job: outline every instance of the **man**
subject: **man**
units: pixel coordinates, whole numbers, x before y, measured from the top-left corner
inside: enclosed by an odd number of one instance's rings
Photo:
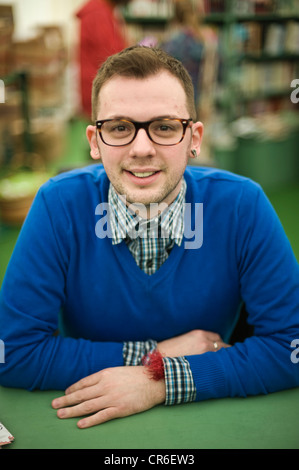
[[[60,418],[79,417],[78,426],[84,428],[142,411],[163,403],[170,405],[213,398],[254,395],[299,386],[299,368],[291,359],[291,343],[299,334],[299,267],[278,219],[260,187],[248,179],[219,170],[186,166],[189,158],[199,154],[204,125],[196,120],[191,79],[181,63],[159,50],[137,46],[110,57],[100,69],[94,81],[92,103],[94,124],[87,127],[91,156],[102,163],[57,176],[41,188],[28,215],[8,267],[1,294],[0,329],[6,348],[6,363],[0,366],[0,383],[5,386],[47,389],[66,389],[65,394],[53,400],[52,405]],[[243,301],[255,331],[255,335],[229,347],[229,341]],[[60,309],[65,332],[56,334]]]

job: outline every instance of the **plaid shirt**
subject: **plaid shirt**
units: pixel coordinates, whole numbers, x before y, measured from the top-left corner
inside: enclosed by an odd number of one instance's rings
[[[186,189],[186,184],[184,179],[181,190],[173,203],[158,216],[152,219],[143,219],[130,211],[123,201],[119,197],[111,184],[108,197],[112,243],[117,244],[125,241],[138,266],[146,273],[150,275],[156,272],[168,257],[175,242],[180,246],[182,242],[184,230],[184,205]],[[195,400],[196,390],[188,361],[183,357],[169,358],[163,357],[166,391],[166,406]],[[140,365],[143,356],[157,348],[157,342],[150,339],[146,341],[125,342],[123,349],[124,365]]]

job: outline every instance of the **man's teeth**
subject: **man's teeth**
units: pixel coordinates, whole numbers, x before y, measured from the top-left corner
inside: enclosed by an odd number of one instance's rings
[[[144,178],[152,175],[156,172],[154,171],[152,172],[132,172],[133,175],[137,177]]]

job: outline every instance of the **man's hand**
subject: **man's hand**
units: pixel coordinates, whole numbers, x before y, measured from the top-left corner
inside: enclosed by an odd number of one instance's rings
[[[201,330],[192,330],[192,331],[170,339],[162,341],[158,343],[158,349],[164,356],[173,357],[202,354],[209,351],[216,351],[224,347],[227,347],[231,346],[223,342],[219,334],[213,332]]]
[[[85,428],[100,424],[113,419],[123,417],[141,412],[151,408],[165,401],[165,380],[155,381],[150,378],[144,366],[125,366],[121,367],[108,368],[84,378],[71,386],[65,391],[65,395],[53,400],[52,405],[57,410],[57,417],[66,418],[84,416],[84,418],[78,421],[78,427]],[[158,349],[164,356],[173,357],[200,354],[209,351],[215,351],[221,348],[230,346],[222,341],[221,337],[216,333],[200,330],[194,330],[184,334],[158,343]]]
[[[78,428],[85,428],[106,422],[115,418],[123,417],[141,412],[151,408],[165,401],[165,384],[164,380],[156,381],[150,379],[146,372],[146,368],[142,366],[124,366],[105,369],[101,371],[86,377],[68,388],[65,392],[65,395],[53,400],[52,404],[53,408],[58,409],[57,414],[58,418],[66,418],[82,416],[87,416],[77,422]]]

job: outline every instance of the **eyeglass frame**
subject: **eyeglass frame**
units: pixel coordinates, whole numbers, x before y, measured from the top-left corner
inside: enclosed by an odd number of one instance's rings
[[[128,145],[132,143],[136,137],[139,130],[143,128],[146,132],[148,137],[151,141],[157,145],[165,146],[169,146],[178,145],[185,138],[186,130],[189,124],[194,119],[190,118],[186,119],[176,118],[168,118],[156,119],[148,121],[134,121],[127,119],[114,119],[96,120],[95,124],[101,139],[103,143],[109,146],[116,147],[122,147]],[[149,132],[149,125],[156,121],[180,121],[183,127],[183,131],[182,136],[180,140],[174,144],[161,144],[154,141],[151,136]],[[104,141],[101,131],[101,126],[106,122],[110,122],[112,121],[124,121],[133,124],[135,128],[135,132],[132,138],[128,143],[124,144],[109,144]]]

